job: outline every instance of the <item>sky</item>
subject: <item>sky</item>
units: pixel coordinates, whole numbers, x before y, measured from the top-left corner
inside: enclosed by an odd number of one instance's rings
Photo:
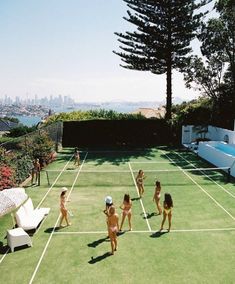
[[[0,99],[6,95],[13,98],[17,96],[24,98],[37,96],[41,97],[62,95],[69,96],[78,102],[123,101],[164,101],[166,96],[166,75],[155,75],[148,72],[127,70],[119,66],[121,59],[111,51],[118,51],[119,42],[113,32],[124,32],[133,28],[122,17],[127,15],[126,3],[121,0],[92,0],[88,1],[80,0],[9,0],[0,2]],[[198,96],[197,92],[185,88],[181,73],[173,72],[173,97],[178,97],[184,100],[190,100]]]

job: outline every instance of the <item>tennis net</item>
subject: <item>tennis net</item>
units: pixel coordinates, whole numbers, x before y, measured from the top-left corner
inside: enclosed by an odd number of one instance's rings
[[[71,187],[76,179],[76,186],[85,187],[104,187],[108,186],[112,187],[129,186],[133,186],[135,183],[135,178],[138,174],[138,170],[119,170],[121,171],[107,170],[67,170],[62,172],[54,170],[48,170],[46,171],[42,171],[41,176],[41,183],[43,182],[56,187]],[[204,185],[210,184],[214,182],[225,183],[229,181],[230,177],[230,170],[227,166],[222,168],[201,168],[185,169],[161,170],[143,170],[145,174],[144,182],[145,186],[154,186],[156,180],[161,181],[162,185],[174,186],[179,185],[185,186],[197,183]]]

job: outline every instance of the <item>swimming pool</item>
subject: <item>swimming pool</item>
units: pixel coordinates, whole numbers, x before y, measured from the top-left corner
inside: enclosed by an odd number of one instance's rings
[[[217,144],[213,147],[225,153],[230,155],[235,156],[235,148],[229,145],[220,143],[221,144]]]
[[[198,155],[212,164],[218,167],[227,167],[231,168],[231,175],[235,177],[235,145],[226,143],[221,141],[211,141],[207,142],[200,142],[199,144],[198,151]]]

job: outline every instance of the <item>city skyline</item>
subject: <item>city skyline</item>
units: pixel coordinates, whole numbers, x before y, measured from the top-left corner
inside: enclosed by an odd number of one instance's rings
[[[56,0],[46,1],[13,0],[0,3],[0,32],[2,40],[0,56],[1,63],[0,76],[0,99],[6,95],[12,98],[19,97],[24,98],[38,96],[37,98],[48,97],[52,94],[59,94],[70,97],[77,102],[126,101],[163,101],[166,96],[166,80],[165,75],[154,75],[149,72],[127,70],[120,67],[121,59],[111,51],[118,50],[119,43],[113,32],[123,32],[134,28],[123,19],[126,14],[127,7],[123,1],[109,0],[111,1],[102,0],[84,1],[78,0],[60,1]],[[197,92],[185,88],[182,74],[173,71],[173,97],[179,97],[186,100],[192,99],[198,96]],[[198,44],[194,42],[194,50],[198,50]]]
[[[24,98],[17,96],[15,98],[5,95],[4,98],[1,98],[0,96],[0,105],[14,105],[12,104],[19,105],[36,105],[53,106],[55,107],[64,105],[68,106],[72,106],[77,103],[69,96],[56,95],[52,95],[43,97],[39,97],[36,95],[29,97]]]

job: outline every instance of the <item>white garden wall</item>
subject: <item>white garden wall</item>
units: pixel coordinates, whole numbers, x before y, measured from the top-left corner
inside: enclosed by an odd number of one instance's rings
[[[182,144],[189,144],[196,141],[197,138],[201,138],[202,136],[210,140],[215,141],[224,141],[229,143],[230,144],[235,144],[235,131],[212,126],[208,126],[208,132],[206,133],[199,134],[198,132],[193,125],[187,125],[182,127]]]

